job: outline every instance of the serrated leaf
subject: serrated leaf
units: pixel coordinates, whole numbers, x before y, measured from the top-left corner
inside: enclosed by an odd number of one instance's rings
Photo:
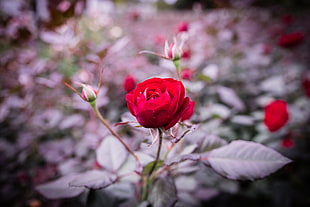
[[[97,160],[100,165],[106,169],[110,170],[111,171],[115,171],[119,169],[126,159],[128,154],[128,153],[123,145],[115,138],[111,136],[105,138],[97,149],[96,154]]]
[[[193,153],[191,154],[187,154],[179,156],[177,156],[168,160],[165,161],[165,165],[172,166],[170,165],[181,163],[181,162],[189,160],[194,161],[200,160],[201,156],[199,154],[195,154]]]
[[[70,198],[77,196],[82,193],[85,189],[86,188],[69,187],[69,183],[79,175],[68,175],[60,178],[56,180],[36,186],[36,190],[44,196],[49,199],[53,199]]]
[[[208,136],[200,138],[197,144],[198,146],[198,152],[206,152],[220,147],[227,144],[227,141],[215,135],[208,135]]]
[[[148,175],[152,172],[150,172],[152,169],[155,163],[155,161],[153,161],[149,163],[143,168],[142,175]],[[162,160],[158,160],[158,162],[157,162],[155,167],[154,170],[155,171],[161,167],[163,163],[163,162]]]
[[[177,201],[177,193],[175,184],[173,178],[169,176],[164,176],[162,177],[158,177],[154,182],[154,183],[151,187],[148,200],[152,205],[154,207],[173,207],[174,205]]]
[[[84,187],[93,189],[97,189],[104,188],[112,184],[116,181],[117,177],[116,175],[104,171],[98,170],[91,170],[80,174],[69,183],[69,186],[72,187]]]
[[[247,180],[252,180],[265,177],[276,171],[285,165],[292,161],[272,149],[260,144],[248,141],[238,140],[234,141],[227,145],[211,151],[207,158],[210,165],[215,171],[224,176],[230,179]]]

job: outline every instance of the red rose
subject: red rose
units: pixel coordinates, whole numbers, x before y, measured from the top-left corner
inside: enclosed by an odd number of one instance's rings
[[[303,41],[304,37],[304,35],[300,32],[293,32],[295,33],[286,34],[281,36],[278,41],[278,44],[283,47],[289,47],[297,45]]]
[[[287,103],[285,101],[281,100],[275,100],[267,105],[264,109],[264,116],[265,114],[264,120],[264,124],[266,125],[270,132],[275,132],[286,124],[289,118]]]
[[[137,120],[143,127],[150,128],[158,128],[163,127],[164,129],[168,129],[172,127],[179,121],[185,118],[187,119],[191,110],[193,110],[193,105],[189,98],[185,96],[185,89],[182,82],[169,78],[151,78],[137,85],[136,89],[127,94],[126,97],[127,105],[130,112],[135,116]]]

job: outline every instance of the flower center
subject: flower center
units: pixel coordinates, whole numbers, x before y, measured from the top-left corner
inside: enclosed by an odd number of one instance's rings
[[[145,88],[144,95],[147,101],[150,100],[152,100],[158,98],[160,95],[160,90],[157,89],[153,90],[155,89],[150,90],[146,89]]]

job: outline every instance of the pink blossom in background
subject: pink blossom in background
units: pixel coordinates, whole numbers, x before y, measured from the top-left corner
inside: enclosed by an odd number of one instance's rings
[[[189,59],[191,56],[191,52],[188,50],[183,50],[182,59]]]
[[[188,30],[188,22],[184,21],[182,22],[178,25],[177,30],[178,33],[183,32],[187,32]]]
[[[182,79],[187,80],[188,80],[192,79],[194,71],[193,70],[189,68],[186,68],[181,71],[181,75]]]

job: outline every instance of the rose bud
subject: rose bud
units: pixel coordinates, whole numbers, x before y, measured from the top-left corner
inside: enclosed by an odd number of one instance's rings
[[[291,47],[299,44],[303,41],[304,37],[304,35],[300,32],[293,32],[295,33],[286,34],[281,36],[278,41],[279,46],[286,47]]]
[[[265,106],[264,111],[264,123],[270,132],[274,132],[280,129],[281,128],[288,122],[289,118],[288,107],[286,102],[282,100],[275,100]]]
[[[123,85],[124,90],[128,93],[128,92],[132,91],[135,87],[136,86],[136,82],[134,78],[130,75],[127,75],[124,80]]]
[[[183,53],[183,49],[184,41],[186,40],[186,36],[181,36],[179,41],[177,38],[174,38],[174,42],[170,44],[166,40],[164,50],[166,58],[169,59],[174,60],[172,61],[178,60],[182,57]]]
[[[86,84],[82,84],[82,88],[83,87],[81,95],[82,99],[88,102],[92,102],[96,100],[98,92],[97,90],[96,90],[92,87]]]
[[[128,108],[132,115],[136,117],[137,121],[145,128],[161,128],[168,129],[174,126],[178,122],[182,119],[189,118],[190,114],[193,109],[193,105],[189,98],[185,96],[185,90],[184,86],[181,81],[175,80],[171,78],[151,78],[139,83],[135,89],[126,95],[126,99]]]

